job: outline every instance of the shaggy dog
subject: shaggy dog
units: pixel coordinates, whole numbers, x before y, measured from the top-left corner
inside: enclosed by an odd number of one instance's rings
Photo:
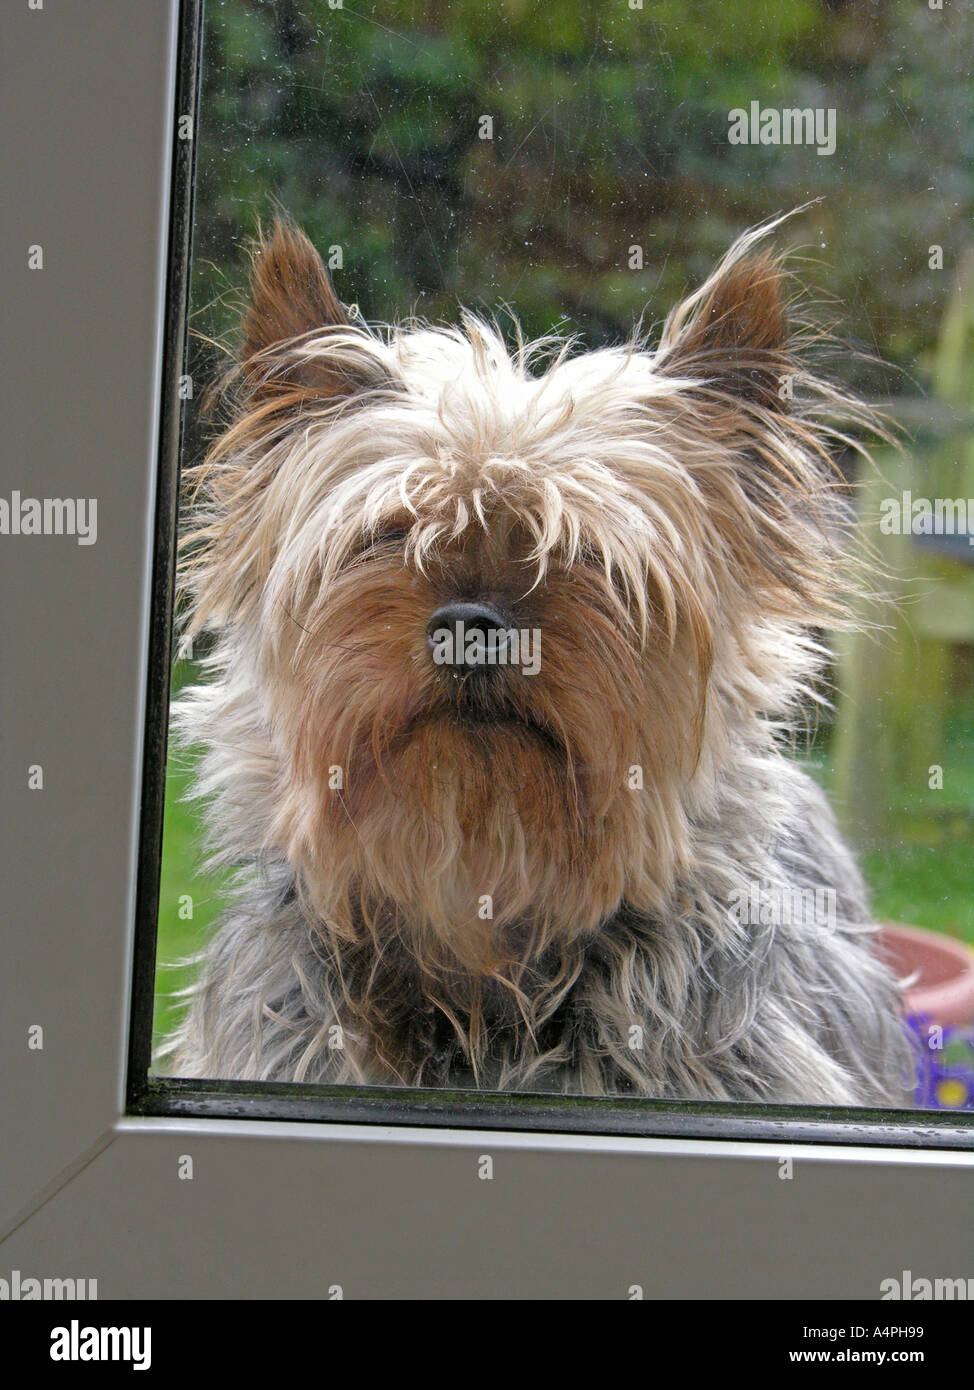
[[[905,1104],[910,1067],[896,984],[874,953],[865,888],[820,790],[785,752],[790,730],[815,698],[824,655],[814,632],[841,619],[842,485],[830,456],[846,421],[869,423],[866,409],[808,372],[805,335],[789,328],[782,261],[759,245],[769,226],[742,236],[704,286],[672,312],[653,351],[640,336],[621,347],[574,354],[571,341],[507,347],[496,329],[466,314],[459,329],[416,325],[377,333],[348,318],[308,238],[283,219],[257,246],[227,427],[192,478],[194,508],[182,579],[189,634],[212,633],[206,681],[180,698],[175,720],[182,739],[205,749],[196,791],[206,799],[215,863],[237,867],[233,901],[211,941],[187,1016],[165,1051],[178,1076],[437,1086],[850,1105]]]

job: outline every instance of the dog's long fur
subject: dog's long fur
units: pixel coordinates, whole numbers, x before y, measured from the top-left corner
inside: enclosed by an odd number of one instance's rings
[[[180,737],[206,749],[196,792],[206,799],[216,863],[238,867],[234,900],[211,942],[187,1017],[165,1051],[176,1075],[434,1085],[855,1105],[904,1103],[910,1067],[895,983],[874,954],[865,889],[821,792],[783,751],[789,730],[815,695],[824,655],[812,632],[841,618],[842,514],[830,449],[862,408],[809,374],[801,337],[789,331],[781,260],[758,246],[768,227],[743,236],[703,287],[669,316],[660,341],[573,355],[571,342],[507,348],[495,328],[467,315],[457,330],[412,326],[380,334],[349,323],[313,247],[285,221],[257,247],[229,424],[192,480],[195,520],[184,549],[188,633],[214,633],[207,680],[178,701]],[[478,596],[499,605],[518,628],[542,632],[542,668],[534,679],[511,667],[484,681],[447,679],[430,659],[424,630],[438,604]],[[765,890],[835,889],[835,923],[747,921],[730,907],[757,884]]]

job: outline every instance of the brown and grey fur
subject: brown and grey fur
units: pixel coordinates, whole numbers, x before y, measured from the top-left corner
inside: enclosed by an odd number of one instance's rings
[[[896,984],[875,955],[865,888],[821,792],[785,752],[789,734],[816,695],[825,655],[813,633],[842,619],[843,506],[831,452],[863,409],[808,372],[803,335],[788,328],[785,271],[754,231],[739,241],[703,287],[671,314],[654,351],[640,337],[623,347],[576,354],[571,343],[507,349],[495,329],[467,315],[456,330],[414,325],[378,333],[349,322],[308,239],[283,221],[257,247],[228,426],[191,480],[194,502],[183,577],[189,632],[214,634],[206,681],[179,699],[175,723],[182,739],[205,749],[196,793],[205,799],[215,862],[237,867],[233,899],[210,944],[186,1018],[164,1052],[175,1074],[200,1077],[435,1085],[851,1105],[903,1104],[910,1067]],[[542,668],[535,678],[509,667],[487,681],[447,679],[429,658],[424,627],[440,603],[483,595],[503,608],[516,628],[542,631]],[[835,922],[746,924],[730,905],[751,886],[835,889]]]

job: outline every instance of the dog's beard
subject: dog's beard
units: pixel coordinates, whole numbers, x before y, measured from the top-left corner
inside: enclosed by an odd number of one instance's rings
[[[509,713],[492,720],[462,710],[438,708],[410,719],[395,737],[358,745],[349,759],[347,784],[324,793],[308,788],[319,833],[305,837],[302,868],[319,912],[333,922],[351,927],[356,917],[383,934],[392,930],[427,939],[432,968],[457,965],[484,975],[539,953],[555,931],[572,934],[594,926],[623,894],[623,856],[597,850],[606,828],[595,829],[587,812],[606,767],[593,772],[549,728]],[[616,768],[620,787],[624,769]]]
[[[596,601],[600,588],[577,573],[549,586],[544,596],[543,665],[537,677],[503,669],[457,673],[437,671],[416,636],[423,633],[429,598],[401,580],[401,569],[394,585],[364,572],[327,614],[328,642],[299,639],[287,662],[293,672],[306,657],[311,667],[292,693],[279,738],[289,767],[275,831],[317,916],[350,940],[369,930],[378,948],[398,935],[432,976],[461,971],[507,977],[543,953],[554,940],[573,941],[596,929],[624,900],[657,910],[676,871],[681,813],[678,790],[695,728],[697,686],[690,646],[640,657],[618,620]],[[669,734],[654,737],[645,713],[652,706]]]

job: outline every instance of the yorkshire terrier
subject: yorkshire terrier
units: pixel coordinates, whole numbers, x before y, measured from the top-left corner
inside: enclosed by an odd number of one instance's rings
[[[808,369],[808,332],[792,327],[788,270],[761,242],[776,222],[743,235],[703,286],[671,312],[653,349],[639,332],[624,346],[577,353],[570,339],[507,347],[499,328],[464,313],[460,327],[372,330],[340,303],[322,261],[304,233],[282,218],[256,245],[226,428],[191,477],[193,504],[182,577],[188,635],[212,633],[205,681],[179,699],[175,724],[184,742],[204,748],[196,792],[206,799],[214,861],[237,869],[231,904],[211,942],[185,1019],[163,1052],[181,1076],[872,1106],[907,1104],[911,1068],[897,985],[875,950],[865,888],[822,792],[789,754],[791,736],[823,689],[820,631],[841,621],[849,523],[833,452],[868,410]]]

